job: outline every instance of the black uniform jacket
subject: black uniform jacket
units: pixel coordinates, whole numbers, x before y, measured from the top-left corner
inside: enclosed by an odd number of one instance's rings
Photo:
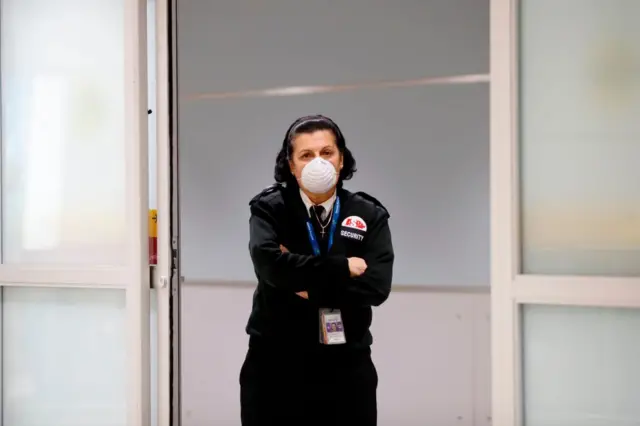
[[[372,318],[372,306],[378,306],[388,298],[391,288],[394,257],[387,210],[374,198],[364,193],[353,193],[341,188],[337,193],[341,206],[332,248],[320,256],[314,256],[306,224],[310,219],[297,187],[276,184],[266,189],[251,200],[250,237],[249,248],[258,282],[253,301],[253,308],[246,330],[255,340],[277,343],[286,346],[302,347],[319,345],[320,329],[319,308],[341,309],[347,346],[368,346],[373,342],[369,329]],[[366,261],[368,268],[362,276],[351,279],[347,260],[350,257],[360,257]],[[295,293],[308,291],[308,301]],[[280,245],[285,246],[290,252],[281,252]]]

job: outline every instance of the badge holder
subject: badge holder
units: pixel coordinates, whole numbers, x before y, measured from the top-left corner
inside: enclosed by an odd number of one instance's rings
[[[320,343],[327,345],[346,344],[346,339],[342,318],[340,310],[334,309],[320,309]]]

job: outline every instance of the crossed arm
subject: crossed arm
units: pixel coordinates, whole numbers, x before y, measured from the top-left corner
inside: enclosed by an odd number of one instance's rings
[[[373,224],[365,241],[364,260],[367,266],[365,271],[358,277],[350,268],[348,259],[341,255],[330,255],[314,256],[291,253],[281,245],[276,232],[276,221],[274,208],[266,203],[258,201],[251,206],[250,235],[249,249],[256,272],[267,285],[295,293],[317,304],[328,307],[352,304],[363,306],[378,306],[386,300],[390,292],[394,257],[390,231],[386,217],[382,217]]]
[[[367,265],[365,261],[360,258],[353,257],[347,259],[351,278],[357,277],[362,275],[366,271]],[[295,294],[304,299],[308,299],[308,291],[302,291]],[[289,250],[284,246],[280,244],[280,250],[284,253],[289,253]]]

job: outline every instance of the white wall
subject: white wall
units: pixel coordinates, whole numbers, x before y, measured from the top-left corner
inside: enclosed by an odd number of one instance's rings
[[[476,288],[459,289],[455,292],[435,288],[424,292],[394,292],[386,304],[375,311],[373,330],[375,341],[372,350],[379,374],[379,425],[384,426],[490,426],[489,294]],[[224,426],[239,426],[239,372],[247,347],[247,338],[243,331],[251,305],[252,288],[233,284],[221,286],[193,282],[186,284],[183,296],[183,310],[188,321],[182,328],[182,374],[183,426],[219,425]]]

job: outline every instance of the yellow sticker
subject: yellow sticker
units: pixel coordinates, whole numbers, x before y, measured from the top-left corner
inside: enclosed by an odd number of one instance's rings
[[[157,211],[156,209],[152,209],[150,210],[149,211],[149,237],[156,238],[157,238]]]

